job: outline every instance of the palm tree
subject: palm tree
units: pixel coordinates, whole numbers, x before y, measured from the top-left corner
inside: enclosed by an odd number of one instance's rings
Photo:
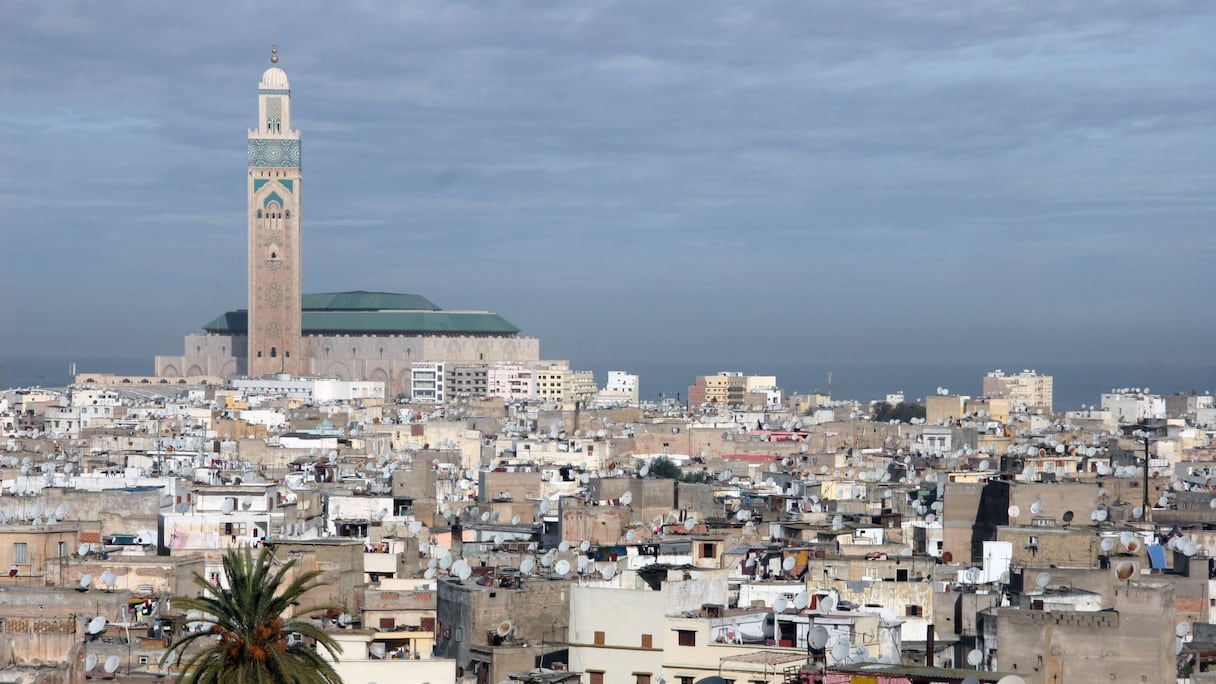
[[[296,559],[277,565],[272,549],[265,547],[256,556],[247,548],[229,550],[222,559],[228,590],[213,584],[196,571],[193,582],[202,590],[199,596],[175,599],[175,606],[200,613],[204,630],[184,633],[173,642],[162,660],[162,664],[175,657],[188,659],[177,679],[192,684],[341,684],[341,680],[330,663],[323,659],[317,649],[302,642],[288,643],[288,634],[296,633],[314,640],[333,657],[342,650],[334,639],[309,621],[309,617],[333,609],[324,605],[294,610],[290,618],[282,617],[307,592],[323,583],[316,581],[320,571],[302,572],[286,585],[286,575],[296,564]]]

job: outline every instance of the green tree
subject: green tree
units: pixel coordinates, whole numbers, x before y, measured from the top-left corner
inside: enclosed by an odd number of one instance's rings
[[[196,572],[193,581],[201,590],[200,596],[175,598],[174,607],[200,612],[204,630],[183,633],[173,642],[161,662],[170,662],[174,657],[186,659],[178,680],[193,684],[340,684],[341,680],[330,663],[323,659],[317,649],[306,643],[288,644],[288,635],[296,633],[313,640],[333,657],[342,650],[336,641],[307,619],[332,609],[327,606],[295,608],[290,618],[283,617],[310,590],[323,584],[317,580],[320,571],[301,572],[289,584],[285,580],[297,561],[277,563],[270,547],[265,547],[256,555],[248,548],[229,550],[222,560],[228,589],[213,584]]]
[[[872,419],[879,422],[888,422],[893,419],[902,422],[909,422],[914,418],[925,418],[925,408],[924,404],[901,402],[894,406],[887,402],[881,401],[874,404],[872,408]]]

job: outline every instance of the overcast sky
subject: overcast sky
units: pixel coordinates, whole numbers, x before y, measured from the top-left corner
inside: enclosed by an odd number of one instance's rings
[[[682,360],[964,361],[1004,366],[1083,362],[1211,363],[1216,314],[1216,3],[1083,1],[593,2],[38,2],[0,4],[0,354],[9,356],[181,354],[183,335],[246,301],[245,139],[257,116],[257,85],[275,40],[293,90],[293,126],[303,131],[304,290],[364,289],[421,293],[447,309],[492,309],[542,340],[542,355],[582,363]]]

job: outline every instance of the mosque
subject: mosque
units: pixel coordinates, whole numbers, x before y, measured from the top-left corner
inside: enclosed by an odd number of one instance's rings
[[[446,311],[420,295],[361,291],[303,294],[301,287],[301,133],[291,128],[291,93],[286,73],[278,66],[277,47],[259,85],[257,128],[248,131],[248,308],[226,312],[203,326],[203,333],[186,335],[183,356],[156,356],[156,374],[162,378],[211,377],[258,377],[284,373],[299,376],[321,376],[347,380],[383,381],[390,396],[408,391],[414,363],[482,364],[513,362],[531,365],[539,360],[539,339],[520,336],[520,330],[497,314],[484,311]]]

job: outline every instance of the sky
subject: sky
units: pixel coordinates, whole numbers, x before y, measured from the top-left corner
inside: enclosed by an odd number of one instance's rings
[[[902,0],[794,2],[540,2],[49,2],[15,0],[0,8],[0,356],[147,356],[182,353],[184,335],[246,302],[245,137],[257,118],[257,86],[274,42],[291,83],[293,126],[303,134],[304,291],[371,290],[421,293],[445,308],[495,311],[542,341],[542,356],[587,364],[611,362],[967,362],[1007,368],[1069,362],[1211,364],[1216,325],[1216,4],[1203,2]]]

